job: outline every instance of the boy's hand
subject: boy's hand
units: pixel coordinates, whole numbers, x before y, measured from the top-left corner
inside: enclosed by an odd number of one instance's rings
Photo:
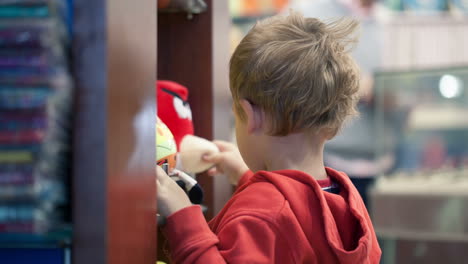
[[[157,179],[156,177],[157,191],[158,209],[158,213],[163,216],[166,217],[184,208],[192,205],[188,197],[182,188],[180,188],[178,184],[167,175],[163,169],[157,166],[156,171]]]
[[[209,175],[213,176],[217,174],[226,174],[231,184],[236,185],[243,174],[249,169],[243,160],[240,153],[238,149],[235,145],[225,141],[214,141],[218,148],[219,148],[220,152],[209,155],[203,157],[204,160],[208,162],[215,163],[216,167],[209,170],[208,173]]]

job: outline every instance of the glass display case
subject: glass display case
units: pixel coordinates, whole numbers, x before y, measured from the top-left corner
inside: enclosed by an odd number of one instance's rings
[[[377,137],[379,144],[376,144],[378,156],[393,154],[395,159],[392,172],[398,171],[415,172],[458,168],[468,165],[468,67],[400,72],[380,72],[375,74],[376,121]]]
[[[390,160],[392,165],[382,172],[371,192],[371,212],[376,232],[380,238],[384,256],[383,263],[461,263],[468,258],[468,251],[456,249],[468,248],[468,67],[454,67],[454,68],[415,70],[396,72],[379,72],[375,74],[375,97],[376,160]]]

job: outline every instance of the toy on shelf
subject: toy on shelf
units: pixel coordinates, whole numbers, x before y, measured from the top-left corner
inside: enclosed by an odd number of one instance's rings
[[[203,202],[203,191],[195,179],[184,172],[196,173],[201,172],[209,168],[214,165],[201,160],[203,155],[219,151],[213,143],[207,140],[191,135],[186,136],[182,142],[181,152],[177,152],[176,145],[172,133],[158,117],[156,125],[156,157],[157,165],[162,167],[170,177],[178,183],[180,187],[186,191],[192,203],[199,204]]]
[[[173,135],[178,148],[179,148],[182,138],[187,135],[194,135],[194,130],[192,120],[192,115],[189,103],[188,102],[188,89],[180,84],[170,81],[159,80],[156,85],[157,91],[156,90],[157,98],[157,110],[158,116],[167,126]]]
[[[156,158],[158,167],[164,165],[162,164],[167,164],[171,169],[175,168],[176,162],[176,158],[177,150],[173,135],[166,125],[161,121],[159,117],[157,117],[156,128]]]
[[[166,171],[187,193],[192,203],[200,204],[203,199],[203,192],[196,180],[186,173],[197,173],[205,171],[215,164],[205,162],[202,158],[203,155],[215,153],[219,151],[215,144],[205,139],[193,135],[193,126],[190,108],[187,101],[188,93],[187,88],[174,82],[166,81],[158,81],[157,86],[157,96],[158,114],[156,126],[156,149],[157,165],[163,167]]]

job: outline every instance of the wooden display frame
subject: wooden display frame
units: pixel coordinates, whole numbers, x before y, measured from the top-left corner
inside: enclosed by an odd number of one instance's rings
[[[154,99],[154,87],[156,67],[156,0],[145,0],[136,2],[123,0],[83,0],[74,2],[73,65],[76,93],[73,153],[72,196],[73,240],[72,263],[156,263],[156,193],[154,169],[154,148],[143,150],[139,149],[138,142],[143,141],[148,145],[154,145],[154,133],[140,133],[137,123],[145,108],[155,108]],[[139,151],[145,151],[141,155],[146,158],[132,162],[132,156]],[[154,132],[154,123],[151,125],[145,129]]]

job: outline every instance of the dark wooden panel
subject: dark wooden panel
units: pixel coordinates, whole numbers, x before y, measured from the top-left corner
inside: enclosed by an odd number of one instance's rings
[[[107,77],[105,73],[106,65],[106,43],[105,2],[94,0],[74,1],[74,14],[73,59],[73,69],[76,93],[75,102],[73,140],[72,207],[73,229],[74,233],[73,242],[73,263],[106,263],[106,174],[105,164],[106,150],[105,139],[106,121],[106,93]]]
[[[154,167],[155,163],[154,120],[155,113],[154,88],[156,65],[156,1],[146,0],[135,2],[123,0],[81,0],[75,1],[74,66],[77,92],[76,119],[74,132],[73,207],[74,237],[73,263],[154,263],[156,259],[156,197]]]
[[[195,15],[192,20],[188,20],[186,14],[180,13],[158,13],[158,79],[164,79],[176,81],[188,87],[190,91],[189,100],[192,109],[195,132],[196,135],[209,139],[213,138],[213,101],[212,32],[212,0],[207,0],[208,10],[200,15]],[[198,180],[205,191],[205,203],[209,208],[206,216],[210,219],[213,215],[213,179],[204,175],[199,175]]]

